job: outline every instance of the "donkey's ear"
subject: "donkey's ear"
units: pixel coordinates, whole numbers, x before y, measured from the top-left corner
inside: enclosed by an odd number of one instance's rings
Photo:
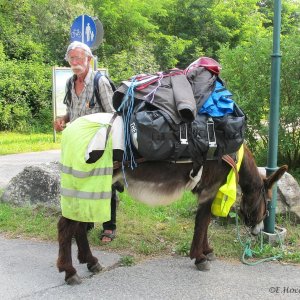
[[[288,166],[286,165],[282,165],[278,170],[265,179],[265,183],[268,189],[271,189],[274,184],[275,183],[281,178],[288,169]]]

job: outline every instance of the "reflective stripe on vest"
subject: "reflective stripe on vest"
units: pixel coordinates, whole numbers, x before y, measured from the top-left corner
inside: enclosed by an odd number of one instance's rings
[[[101,192],[97,193],[93,192],[88,192],[72,190],[64,188],[61,188],[61,195],[68,197],[73,197],[85,199],[95,199],[93,200],[103,199],[111,197],[111,192]]]
[[[77,221],[88,222],[104,222],[110,220],[110,213],[111,191],[113,169],[112,146],[112,137],[109,136],[105,150],[101,158],[94,163],[88,165],[85,161],[85,152],[90,141],[99,129],[108,126],[99,123],[89,121],[83,118],[78,118],[73,122],[64,130],[62,135],[61,152],[61,203],[62,215],[67,218]]]
[[[111,175],[113,172],[113,168],[107,167],[109,168],[99,169],[95,169],[88,172],[83,172],[78,170],[74,170],[72,167],[68,167],[61,164],[60,163],[60,168],[63,173],[70,174],[74,176],[74,177],[83,178],[89,177],[92,176],[107,175]]]
[[[237,189],[237,184],[235,170],[231,169],[227,177],[227,182],[223,185],[220,188],[212,204],[211,209],[212,214],[216,216],[226,217],[229,213],[230,209],[235,202],[236,201]],[[238,161],[236,165],[237,172],[238,171],[239,171],[243,157],[244,153],[244,148],[242,144],[238,152]]]

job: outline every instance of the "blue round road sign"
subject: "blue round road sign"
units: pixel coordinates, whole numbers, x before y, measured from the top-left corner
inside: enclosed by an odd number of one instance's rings
[[[101,28],[99,28],[99,23],[101,24],[97,19],[97,25],[93,18],[87,15],[81,15],[75,19],[71,27],[70,34],[70,36],[71,42],[75,41],[79,41],[84,43],[90,47],[90,48],[94,48],[98,46],[102,42],[100,41],[99,40],[99,32],[97,32],[97,29],[101,31]],[[102,30],[103,32],[103,27]]]

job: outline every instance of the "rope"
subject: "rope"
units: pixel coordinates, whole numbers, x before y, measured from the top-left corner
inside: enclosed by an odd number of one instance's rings
[[[155,94],[158,89],[161,85],[161,81],[163,78],[164,77],[162,72],[157,73],[159,74],[159,77],[158,78],[156,87],[149,93],[143,97],[146,99],[151,96],[151,99],[148,101],[151,103],[153,102]]]
[[[122,170],[125,183],[126,187],[128,187],[128,186],[125,174],[125,162],[130,162],[130,166],[131,168],[132,169],[138,166],[134,158],[134,156],[131,143],[130,130],[130,122],[134,107],[134,95],[135,83],[136,79],[132,77],[132,81],[131,84],[128,88],[126,93],[123,99],[122,103],[118,109],[119,113],[121,110],[124,123],[124,149],[122,163]],[[128,153],[129,150],[129,155]]]
[[[247,258],[252,258],[254,253],[255,254],[257,255],[262,253],[263,249],[263,236],[261,231],[260,234],[260,249],[259,251],[255,251],[251,249],[251,240],[252,239],[248,238],[245,243],[242,242],[240,234],[238,221],[238,217],[237,213],[235,213],[235,217],[237,230],[237,236],[240,243],[243,248],[244,246],[244,250],[242,255],[241,260],[244,264],[251,266],[257,265],[264,262],[269,261],[276,260],[280,258],[282,258],[283,252],[283,245],[280,237],[278,233],[277,234],[278,238],[280,242],[281,249],[281,253],[280,254],[269,257],[253,262],[249,262],[248,263]]]

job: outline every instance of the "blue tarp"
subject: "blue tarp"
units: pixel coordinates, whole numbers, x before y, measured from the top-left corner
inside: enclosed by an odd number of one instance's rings
[[[219,117],[223,116],[227,114],[233,113],[234,106],[234,102],[231,98],[232,94],[218,81],[216,81],[216,86],[214,90],[207,100],[206,101],[201,108],[198,113],[201,114],[205,113],[213,117]]]

